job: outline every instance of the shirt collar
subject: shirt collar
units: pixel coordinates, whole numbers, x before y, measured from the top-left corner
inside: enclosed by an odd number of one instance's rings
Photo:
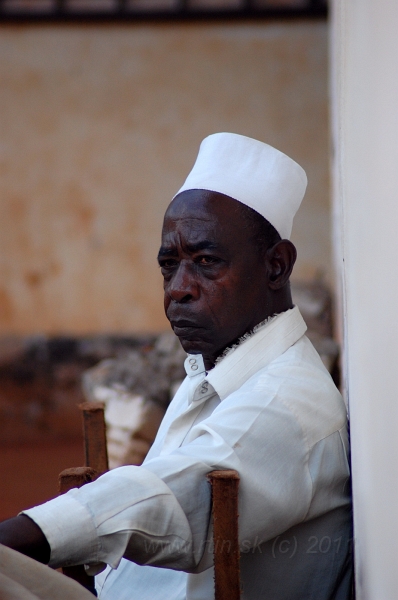
[[[206,379],[214,389],[222,400],[240,387],[253,375],[283,353],[304,335],[307,327],[297,306],[279,314],[234,348],[221,360],[215,366],[206,376]],[[188,377],[194,377],[205,372],[205,366],[201,355],[188,355],[184,364]]]
[[[189,377],[193,377],[202,373],[205,372],[205,368],[203,359],[201,354],[197,354],[193,355],[189,353],[184,362],[184,367],[188,376]]]

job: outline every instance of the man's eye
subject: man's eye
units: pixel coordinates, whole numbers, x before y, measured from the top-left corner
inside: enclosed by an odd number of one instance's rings
[[[165,259],[167,260],[163,260],[159,261],[159,266],[162,268],[168,269],[169,268],[173,268],[175,265],[176,267],[177,261],[174,259]]]
[[[215,264],[217,261],[218,260],[214,257],[212,256],[200,256],[197,262],[202,265],[208,265]]]

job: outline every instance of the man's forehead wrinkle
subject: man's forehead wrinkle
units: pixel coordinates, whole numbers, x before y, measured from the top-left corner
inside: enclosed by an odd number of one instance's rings
[[[215,250],[219,248],[221,246],[217,242],[208,240],[203,240],[199,241],[196,243],[191,243],[187,242],[185,245],[189,251],[194,252],[207,249],[210,250]]]
[[[214,229],[216,222],[214,215],[210,214],[195,214],[180,216],[177,217],[166,214],[163,225],[162,234],[162,239],[173,234],[182,234],[183,236],[190,235],[194,232],[200,233]]]
[[[201,249],[215,250],[229,256],[237,246],[241,247],[246,244],[248,236],[246,230],[242,225],[242,220],[239,210],[235,210],[238,203],[230,199],[222,199],[216,202],[210,200],[204,201],[194,200],[186,202],[174,200],[166,213],[162,234],[162,246],[168,248],[173,246],[178,253],[179,249],[193,253]],[[201,243],[201,247],[196,246]]]
[[[180,247],[192,253],[198,252],[202,250],[221,250],[223,246],[215,239],[209,239],[203,236],[191,236],[187,239],[178,235],[167,235],[163,238],[161,247],[159,251],[159,256],[163,256],[175,252],[179,246]]]
[[[179,223],[193,222],[204,223],[210,223],[214,221],[214,215],[205,215],[201,216],[197,215],[189,215],[174,217],[166,214],[165,221],[165,226],[169,225],[174,224],[174,228]]]
[[[219,237],[219,232],[214,219],[185,219],[174,221],[175,220],[165,222],[162,233],[162,245],[167,244],[173,244],[177,243],[182,244],[195,244],[206,241],[210,243],[217,243]]]

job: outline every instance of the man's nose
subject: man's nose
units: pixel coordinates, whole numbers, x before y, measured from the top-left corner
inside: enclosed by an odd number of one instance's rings
[[[194,300],[198,297],[199,289],[192,268],[183,261],[181,261],[168,284],[167,283],[166,292],[174,302],[183,303],[191,301],[189,300]]]

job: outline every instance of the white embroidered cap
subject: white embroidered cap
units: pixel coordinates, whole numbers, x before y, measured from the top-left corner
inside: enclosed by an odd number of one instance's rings
[[[230,133],[217,133],[207,137],[202,141],[196,161],[184,184],[174,197],[186,190],[200,189],[222,193],[250,207],[266,218],[275,228],[282,238],[289,239],[292,229],[293,219],[303,199],[307,184],[307,178],[305,172],[297,163],[281,152],[263,142],[241,135]]]

